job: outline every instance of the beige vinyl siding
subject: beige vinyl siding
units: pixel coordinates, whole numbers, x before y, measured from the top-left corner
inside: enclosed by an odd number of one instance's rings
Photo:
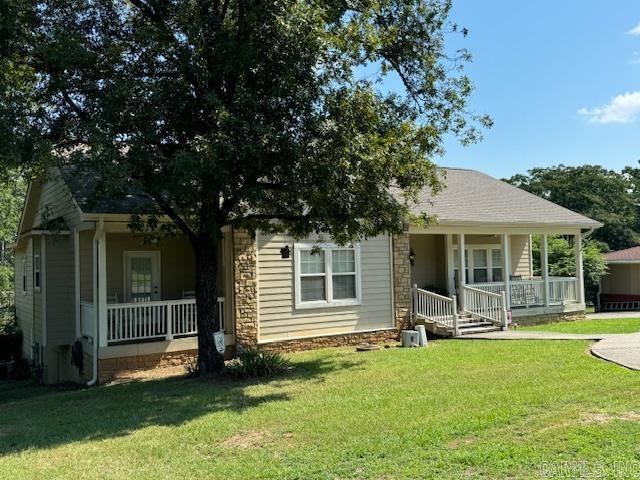
[[[443,291],[447,289],[446,274],[446,262],[445,239],[445,235],[410,235],[410,246],[415,255],[415,264],[411,269],[411,282],[420,288],[431,290]]]
[[[41,226],[43,219],[53,219],[63,217],[69,228],[72,228],[81,222],[81,213],[73,199],[71,193],[66,185],[56,173],[51,173],[42,186],[37,207],[33,219],[33,228]]]
[[[71,345],[75,339],[75,309],[74,305],[75,293],[74,270],[74,247],[72,234],[63,236],[50,236],[46,238],[46,251],[45,260],[47,281],[45,290],[47,314],[47,346]]]
[[[183,298],[183,291],[191,291],[195,289],[195,259],[193,250],[185,237],[175,237],[161,239],[158,245],[144,244],[142,237],[129,233],[107,233],[106,238],[107,260],[107,296],[117,295],[119,303],[125,303],[124,272],[124,251],[160,251],[161,261],[161,298],[164,300],[179,299]],[[224,282],[218,282],[222,290]]]
[[[32,256],[31,239],[20,242],[15,252],[15,263],[16,267],[15,276],[15,301],[17,321],[23,333],[23,353],[30,359],[32,354],[31,347],[34,340],[33,323],[33,301],[32,278],[29,272],[31,271],[31,260]],[[27,282],[27,293],[23,294],[22,281],[23,258],[26,258]]]
[[[43,301],[43,288],[38,289],[34,288],[34,257],[37,253],[42,255],[41,236],[32,236],[32,254],[30,260],[30,271],[28,276],[31,280],[31,288],[33,292],[34,331],[34,336],[37,342],[43,344],[45,340],[42,317]],[[47,274],[41,271],[41,278],[43,278]],[[41,279],[41,285],[43,284]]]
[[[606,294],[631,295],[640,295],[640,264],[609,264],[609,273],[602,278],[601,285],[601,293]]]
[[[93,238],[96,233],[92,230],[87,230],[79,232],[80,286],[80,296],[81,302],[93,302]]]
[[[520,275],[524,278],[528,278],[532,276],[531,266],[530,243],[530,235],[510,235],[511,269],[513,275]],[[465,235],[465,247],[473,247],[473,245],[495,245],[501,249],[501,235]],[[457,235],[453,235],[453,243],[457,246]]]
[[[258,289],[259,341],[263,342],[331,334],[342,334],[393,327],[390,247],[389,237],[383,236],[361,242],[361,264],[362,300],[360,305],[296,310],[294,298],[294,265],[293,261],[294,243],[293,238],[283,235],[273,235],[261,233],[257,236],[258,260]],[[288,245],[291,250],[291,258],[282,260],[280,249]],[[317,237],[304,240],[305,243],[319,241]]]
[[[530,235],[511,235],[511,262],[513,275],[519,275],[526,279],[530,277],[534,274],[531,270],[531,262]]]

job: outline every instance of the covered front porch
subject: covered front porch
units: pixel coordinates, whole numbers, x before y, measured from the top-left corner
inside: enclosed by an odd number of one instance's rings
[[[197,311],[195,297],[195,258],[186,237],[178,236],[155,239],[131,233],[121,222],[102,222],[95,223],[95,228],[75,232],[77,280],[76,297],[81,336],[98,342],[99,359],[190,350],[197,349]],[[227,300],[227,292],[232,291],[231,242],[226,238],[220,243],[218,273],[218,309],[226,345],[234,345],[232,302]]]
[[[444,322],[451,332],[455,331],[453,323],[453,313],[465,315],[489,325],[504,328],[512,318],[527,317],[583,311],[585,307],[582,268],[581,231],[573,231],[512,229],[468,228],[458,230],[436,226],[424,229],[414,228],[410,233],[411,278],[414,291],[414,316],[440,319],[449,318]],[[554,277],[549,274],[548,240],[551,235],[573,235],[575,245],[576,275],[569,277]],[[537,234],[539,241],[539,270],[534,269],[533,238]]]

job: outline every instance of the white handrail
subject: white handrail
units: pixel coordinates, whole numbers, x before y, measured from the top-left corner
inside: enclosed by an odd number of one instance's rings
[[[506,295],[504,291],[498,294],[471,287],[465,285],[461,288],[464,299],[464,311],[472,315],[499,325],[505,330],[507,326]]]
[[[507,291],[513,308],[528,307],[540,307],[545,305],[545,284],[543,279],[539,277],[529,279],[513,280],[509,283],[509,290]],[[549,277],[549,297],[547,301],[550,305],[554,305],[570,303],[575,303],[578,301],[577,282],[575,277]],[[476,283],[466,285],[473,288],[487,292],[498,294],[507,288],[505,282],[488,282],[486,283]]]
[[[176,300],[125,303],[121,304],[107,304],[107,339],[108,343],[135,341],[163,338],[171,340],[178,336],[190,336],[197,335],[197,308],[195,299],[182,299]],[[221,330],[225,330],[224,297],[218,297],[218,309]]]
[[[446,328],[452,329],[454,336],[458,336],[458,325],[457,302],[455,298],[446,297],[429,291],[417,288],[417,284],[413,286],[413,309],[414,317],[429,321]]]

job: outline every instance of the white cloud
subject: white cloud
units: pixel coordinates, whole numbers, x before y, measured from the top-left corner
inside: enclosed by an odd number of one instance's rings
[[[636,35],[640,36],[640,22],[638,25],[627,32],[627,34],[632,35]]]
[[[577,112],[582,115],[588,116],[591,122],[600,123],[630,123],[635,121],[640,114],[640,91],[616,95],[607,105],[590,109],[586,108],[582,108]]]

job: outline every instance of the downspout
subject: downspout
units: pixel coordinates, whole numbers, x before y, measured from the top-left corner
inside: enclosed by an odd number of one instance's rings
[[[595,227],[591,227],[583,234],[581,234],[581,240],[588,238],[595,230]]]
[[[85,384],[88,387],[95,385],[98,379],[98,358],[99,336],[99,320],[100,316],[98,311],[99,305],[98,299],[97,297],[99,289],[98,280],[99,276],[98,267],[98,250],[97,246],[103,233],[104,225],[104,219],[101,217],[97,225],[93,239],[93,275],[94,287],[93,291],[94,311],[94,331],[93,340],[92,371],[92,378]]]

